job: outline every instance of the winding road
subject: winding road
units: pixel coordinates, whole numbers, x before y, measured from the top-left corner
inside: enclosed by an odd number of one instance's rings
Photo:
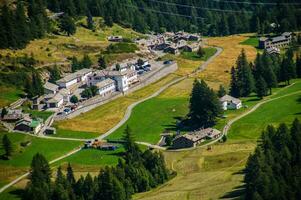
[[[146,101],[159,95],[164,91],[173,85],[182,81],[183,80],[188,78],[206,69],[207,66],[218,56],[222,53],[223,49],[219,47],[213,47],[217,50],[215,54],[212,56],[188,76],[178,78],[164,86],[150,96],[143,99],[134,103],[129,106],[128,107],[125,114],[123,118],[120,122],[107,132],[103,134],[96,138],[100,140],[101,140],[113,133],[116,130],[126,123],[126,121],[130,118],[133,108],[139,104]],[[14,185],[24,178],[28,176],[30,172],[27,172],[9,183],[1,188],[0,189],[0,193],[1,193],[10,187]],[[59,140],[80,141],[87,141],[88,139],[63,138],[61,137],[53,137],[37,135],[34,137],[38,137],[46,139]],[[64,155],[49,162],[51,164],[68,157],[80,151],[81,149],[82,148],[78,148]],[[140,144],[154,148],[165,150],[165,148],[159,147],[159,146],[143,142],[138,142],[136,143]]]

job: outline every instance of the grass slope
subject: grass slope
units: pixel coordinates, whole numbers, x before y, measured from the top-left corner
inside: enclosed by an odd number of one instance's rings
[[[10,87],[8,86],[0,85],[0,108],[3,107],[7,106],[12,103],[18,100],[23,93],[21,90],[11,86]]]

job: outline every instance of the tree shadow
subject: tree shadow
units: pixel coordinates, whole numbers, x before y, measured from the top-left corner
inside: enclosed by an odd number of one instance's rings
[[[245,185],[240,185],[242,186],[238,186],[234,188],[233,189],[233,190],[227,193],[220,198],[221,199],[229,199],[238,200],[243,199],[243,196],[245,192]]]
[[[21,199],[24,194],[24,191],[26,190],[22,189],[15,189],[11,191],[8,193],[12,195],[17,199]]]
[[[299,98],[297,100],[298,103],[301,103],[301,96],[299,96]]]

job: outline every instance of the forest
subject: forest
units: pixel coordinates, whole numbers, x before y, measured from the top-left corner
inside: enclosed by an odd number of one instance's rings
[[[262,134],[258,147],[256,149],[254,154],[249,157],[245,171],[246,193],[245,199],[249,200],[272,199],[300,199],[301,193],[301,169],[301,122],[296,118],[290,127],[286,124],[280,124],[277,129],[273,126],[268,126],[266,130]]]
[[[38,153],[32,158],[30,180],[22,195],[22,199],[27,200],[92,200],[96,199],[117,200],[129,200],[134,193],[147,191],[165,182],[171,178],[172,174],[166,167],[163,155],[161,153],[153,152],[149,150],[141,151],[135,142],[130,128],[128,126],[125,130],[123,139],[124,143],[125,152],[119,160],[117,166],[113,167],[108,167],[108,166],[101,168],[98,176],[93,177],[89,174],[76,179],[73,172],[72,166],[68,164],[65,175],[62,171],[62,167],[58,167],[56,174],[55,181],[51,181],[52,173],[49,164],[43,155]]]
[[[82,16],[88,16],[89,19],[94,16],[100,16],[104,18],[104,24],[111,27],[114,22],[126,27],[132,28],[135,30],[144,33],[152,31],[156,32],[175,31],[184,30],[190,32],[197,32],[209,36],[221,36],[239,33],[254,32],[261,34],[268,33],[278,33],[286,31],[294,31],[301,28],[301,4],[296,0],[255,0],[241,1],[235,0],[231,1],[217,0],[210,1],[206,0],[170,0],[166,1],[156,0],[141,0],[137,1],[131,0],[68,0],[64,1],[54,0],[19,0],[10,4],[6,3],[1,7],[0,22],[0,38],[4,38],[0,41],[0,48],[23,48],[31,40],[43,37],[46,33],[57,32],[54,28],[58,23],[50,17],[51,13],[45,11],[49,10],[53,13],[64,12],[64,17],[60,21],[61,26],[70,28],[68,35],[74,33],[75,29],[72,22]]]

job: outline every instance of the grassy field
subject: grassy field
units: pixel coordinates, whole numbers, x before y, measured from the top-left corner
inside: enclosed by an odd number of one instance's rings
[[[91,132],[79,131],[75,131],[58,128],[56,125],[56,134],[51,136],[55,137],[59,137],[74,138],[78,138],[89,139],[94,138],[100,135],[99,133]]]
[[[282,122],[286,122],[291,123],[295,117],[301,118],[301,101],[300,103],[301,93],[285,97],[275,100],[263,105],[257,110],[251,114],[241,119],[234,124],[230,130],[227,142],[214,145],[209,149],[204,147],[192,151],[178,152],[164,152],[167,163],[170,167],[178,172],[178,176],[164,185],[152,191],[136,195],[134,199],[152,200],[167,199],[179,200],[185,199],[190,200],[205,199],[231,199],[240,195],[243,189],[243,175],[242,171],[246,163],[248,157],[253,151],[256,145],[256,142],[262,131],[268,124],[272,124],[277,125]],[[280,96],[291,94],[300,90],[301,84],[298,79],[295,85],[287,88],[281,88],[275,89],[275,95],[267,98],[276,98]],[[249,109],[260,101],[255,96],[244,100],[244,103],[248,105]],[[227,114],[228,120],[238,115],[245,110],[241,110],[237,112],[229,111]]]
[[[183,52],[181,53],[181,57],[184,59],[196,61],[205,61],[216,53],[216,49],[214,48],[209,47],[207,48],[203,48],[204,54],[205,52],[204,56],[200,57],[197,53],[198,52]]]
[[[229,85],[230,81],[230,73],[231,67],[235,65],[236,60],[242,49],[245,49],[247,56],[249,61],[253,61],[255,59],[257,51],[253,46],[239,44],[250,37],[247,35],[234,35],[232,36],[225,37],[207,38],[208,45],[218,46],[224,49],[220,56],[217,57],[214,61],[210,63],[206,70],[198,75],[198,77],[203,79],[213,88],[217,90],[220,84]]]
[[[239,44],[245,45],[249,45],[252,46],[256,48],[258,48],[259,44],[259,40],[258,37],[254,36],[252,36],[250,37],[244,41]]]
[[[12,103],[18,100],[23,93],[22,91],[14,87],[10,87],[2,85],[0,85],[0,108],[7,106]]]
[[[8,134],[9,139],[12,141],[14,149],[13,155],[10,160],[4,160],[0,159],[0,185],[6,183],[11,180],[12,180],[19,175],[23,174],[28,168],[30,165],[33,155],[39,152],[43,154],[49,161],[58,157],[64,154],[81,145],[81,142],[71,141],[56,141],[38,138],[23,134],[15,133],[10,133],[0,132],[0,138],[2,138],[4,134]],[[2,148],[0,148],[0,155],[3,155],[4,152]],[[28,145],[23,148],[22,143],[28,143]]]

